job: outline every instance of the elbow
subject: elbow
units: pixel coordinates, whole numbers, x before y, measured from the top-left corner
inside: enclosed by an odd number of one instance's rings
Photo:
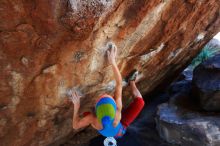
[[[80,129],[76,126],[73,126],[74,131],[75,130],[76,130]]]
[[[73,123],[73,125],[72,126],[74,130],[78,130],[80,128],[76,125],[78,124]]]

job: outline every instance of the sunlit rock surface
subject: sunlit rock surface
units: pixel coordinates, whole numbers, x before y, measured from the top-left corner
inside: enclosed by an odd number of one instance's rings
[[[148,93],[168,78],[173,77],[197,54],[204,44],[214,36],[219,31],[220,16],[219,18],[220,0],[201,1],[191,0],[184,1],[170,0],[95,0],[90,1],[84,0],[12,0],[0,0],[0,76],[1,80],[0,85],[0,143],[4,146],[19,145],[26,146],[47,145],[53,143],[58,143],[71,134],[74,135],[77,131],[73,131],[71,125],[72,119],[72,107],[70,103],[66,101],[65,93],[68,88],[73,88],[83,93],[85,97],[82,101],[81,112],[89,110],[93,105],[97,95],[103,92],[112,92],[114,88],[113,76],[109,66],[106,62],[105,51],[107,41],[113,41],[118,47],[118,55],[117,62],[124,78],[134,68],[140,70],[142,78],[138,86],[141,90],[143,94]],[[82,142],[78,139],[77,143]]]

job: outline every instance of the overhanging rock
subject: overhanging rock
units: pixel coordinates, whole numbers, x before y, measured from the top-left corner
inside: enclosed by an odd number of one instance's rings
[[[97,94],[106,91],[111,92],[114,88],[113,76],[109,66],[107,65],[105,57],[105,46],[107,42],[112,41],[118,46],[118,55],[117,62],[124,78],[134,68],[140,70],[143,78],[138,85],[143,94],[148,93],[165,80],[174,76],[198,53],[205,43],[211,39],[219,30],[220,19],[219,15],[220,5],[220,0],[214,0],[204,1],[188,0],[184,1],[178,0],[95,0],[90,1],[84,0],[36,0],[30,1],[8,0],[1,0],[0,5],[0,95],[0,143],[5,146],[18,145],[47,145],[57,140],[61,139],[72,132],[71,124],[72,120],[72,106],[66,102],[65,93],[67,88],[74,88],[81,91],[85,96],[82,102],[81,112],[88,110],[93,106]]]

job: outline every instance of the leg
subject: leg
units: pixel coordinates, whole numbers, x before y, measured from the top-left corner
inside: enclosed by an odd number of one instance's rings
[[[135,84],[135,81],[130,81],[130,85],[131,87],[132,93],[134,96],[135,97],[132,103],[122,112],[122,116],[121,123],[126,127],[127,127],[134,121],[141,111],[143,109],[144,105],[145,104],[141,94],[137,88]]]
[[[135,82],[136,81],[130,81],[130,86],[132,93],[135,98],[137,97],[142,98],[142,96],[140,92],[137,88]]]

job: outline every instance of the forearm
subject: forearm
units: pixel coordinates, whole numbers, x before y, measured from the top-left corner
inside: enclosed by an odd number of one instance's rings
[[[122,107],[122,98],[121,100],[122,92],[122,78],[119,70],[116,64],[114,65],[112,65],[112,70],[113,68],[114,75],[116,82],[116,87],[115,87],[116,89],[115,94],[117,109],[119,111],[121,111]]]
[[[112,68],[114,75],[115,80],[116,82],[116,86],[121,86],[122,88],[122,79],[121,74],[116,63],[114,64],[112,64]]]
[[[115,118],[113,124],[115,128],[121,120],[121,110],[117,110],[116,113]]]
[[[79,109],[79,105],[74,106],[76,105],[74,105],[73,121],[73,129],[77,130],[78,129],[83,128],[90,125],[90,124],[94,123],[94,119],[96,120],[92,114],[90,114],[82,118],[80,118],[78,113]]]
[[[78,123],[80,119],[78,112],[79,112],[80,105],[76,105],[75,103],[74,107],[73,116],[73,127],[74,129],[78,129]]]
[[[122,108],[122,99],[120,98],[118,99],[116,99],[117,111],[121,112]]]
[[[122,79],[121,74],[116,63],[116,57],[117,51],[117,47],[113,45],[114,46],[110,46],[109,50],[107,51],[109,63],[111,64],[115,79],[116,83],[115,90],[115,95],[114,95],[117,107],[117,109],[120,113],[121,112],[122,106],[122,99],[121,101],[122,93]]]

